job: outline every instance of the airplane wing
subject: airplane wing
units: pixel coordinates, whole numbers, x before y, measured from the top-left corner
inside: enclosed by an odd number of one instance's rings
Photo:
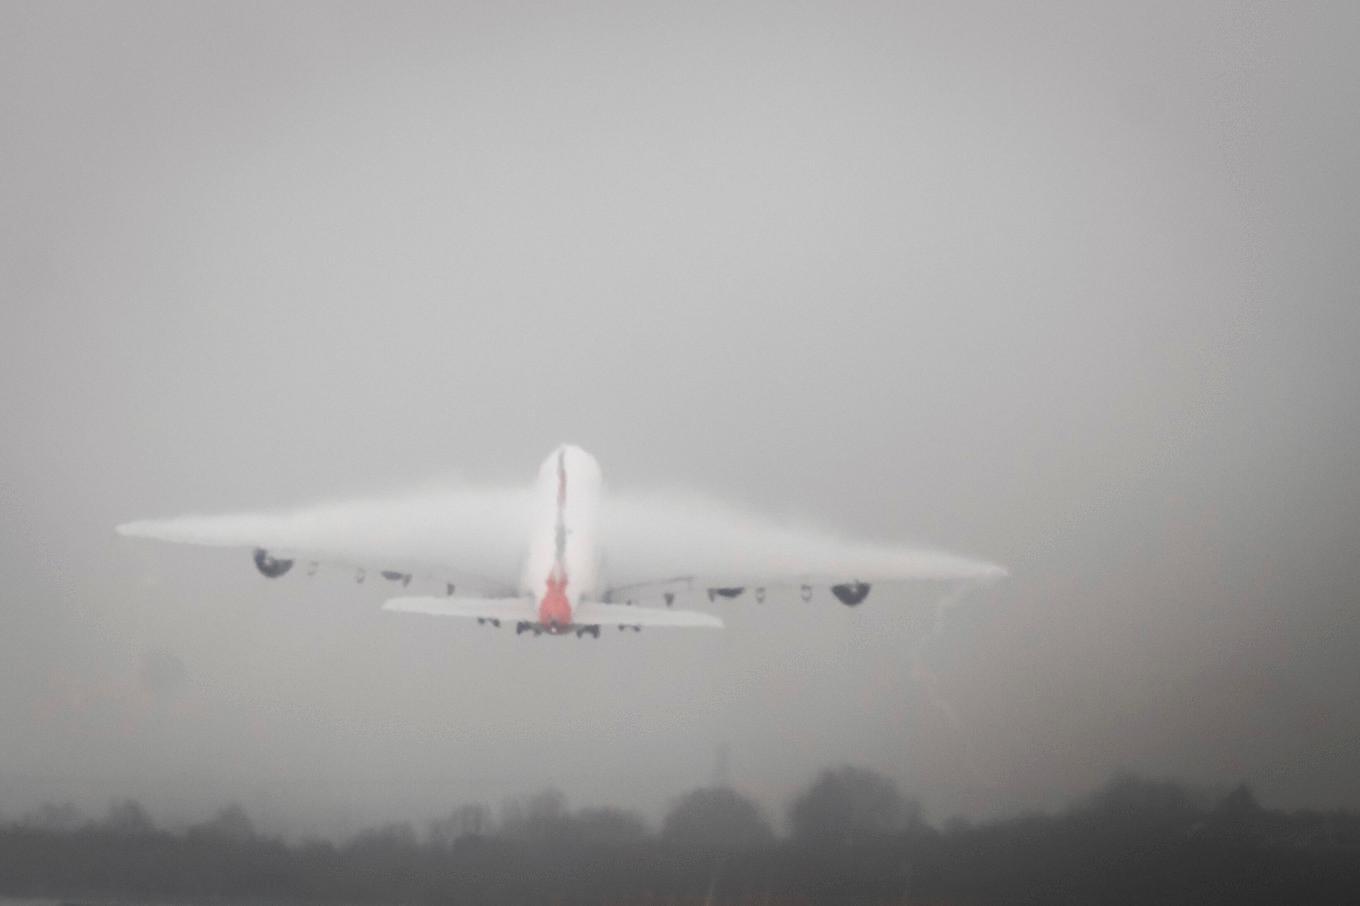
[[[389,611],[493,620],[538,622],[538,613],[533,601],[527,598],[489,599],[456,599],[411,596],[389,599],[382,608]],[[692,611],[650,608],[582,601],[573,612],[573,623],[577,626],[607,626],[691,628],[723,628],[723,622],[713,615]]]
[[[828,587],[845,604],[860,604],[874,584],[924,580],[991,581],[1008,575],[1004,567],[978,559],[927,548],[850,540],[820,529],[763,518],[707,499],[670,494],[611,496],[604,501],[599,528],[609,589],[606,596],[611,601],[638,600],[669,591],[702,590],[714,596],[734,597],[746,588],[801,588],[806,596],[811,588]]]
[[[369,570],[406,584],[416,574],[506,597],[516,593],[522,567],[523,546],[530,523],[530,499],[527,490],[461,488],[400,496],[318,504],[289,510],[197,516],[130,522],[117,527],[118,534],[187,544],[254,549],[255,564],[264,575],[276,578],[289,570],[295,561],[332,564],[356,569],[361,579]]]

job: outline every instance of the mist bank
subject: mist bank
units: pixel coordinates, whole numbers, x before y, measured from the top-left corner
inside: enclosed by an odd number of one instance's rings
[[[724,786],[696,789],[678,798],[657,828],[625,809],[568,807],[562,794],[548,790],[504,803],[496,817],[484,804],[463,805],[419,831],[406,822],[367,829],[342,842],[284,839],[258,834],[241,808],[227,806],[206,822],[175,830],[161,829],[134,801],[115,802],[102,820],[85,820],[68,807],[48,806],[0,826],[0,896],[236,902],[483,903],[782,902],[802,903],[1001,902],[1100,903],[1128,902],[1351,903],[1360,887],[1360,813],[1279,810],[1263,807],[1245,785],[1221,794],[1123,773],[1060,812],[971,824],[957,819],[935,827],[888,779],[868,771],[846,767],[824,771],[789,803],[780,832],[752,800]]]

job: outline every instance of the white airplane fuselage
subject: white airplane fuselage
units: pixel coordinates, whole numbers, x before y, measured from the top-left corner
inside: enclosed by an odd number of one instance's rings
[[[565,634],[573,628],[573,612],[582,600],[594,600],[598,593],[600,578],[600,556],[596,539],[602,480],[601,468],[590,454],[576,446],[564,445],[553,451],[541,466],[534,491],[532,532],[520,591],[538,602],[538,621],[543,630],[553,634]]]

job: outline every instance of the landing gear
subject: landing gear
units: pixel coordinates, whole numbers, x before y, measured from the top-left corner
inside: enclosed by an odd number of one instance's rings
[[[582,626],[577,628],[576,633],[577,637],[583,637],[587,635],[591,635],[597,639],[600,637],[600,627],[597,625],[593,625],[589,626]]]
[[[519,621],[516,625],[516,636],[523,634],[526,631],[530,630],[531,624],[526,621]]]

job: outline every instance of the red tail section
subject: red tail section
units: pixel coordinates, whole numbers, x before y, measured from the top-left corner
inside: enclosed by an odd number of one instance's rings
[[[565,632],[571,624],[572,616],[570,604],[565,592],[568,580],[555,574],[548,578],[545,593],[539,605],[539,622],[551,632]]]

